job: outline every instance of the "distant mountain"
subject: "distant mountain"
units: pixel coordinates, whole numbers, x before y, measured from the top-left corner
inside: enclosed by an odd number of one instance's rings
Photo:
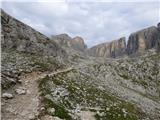
[[[56,35],[51,37],[51,39],[52,39],[58,43],[60,45],[72,48],[78,51],[84,52],[87,48],[87,45],[85,45],[83,38],[82,38],[78,36],[77,36],[73,38],[72,39],[69,35],[65,34],[59,34],[61,35]]]
[[[153,27],[149,27],[131,34],[129,37],[128,41],[127,43],[125,37],[123,37],[113,41],[100,44],[94,46],[90,48],[87,48],[82,37],[78,37],[72,38],[68,35],[66,34],[62,34],[54,36],[52,36],[52,39],[56,41],[57,41],[58,44],[64,46],[71,48],[75,50],[83,52],[91,56],[98,57],[102,57],[109,58],[109,57],[113,58],[120,57],[126,55],[140,55],[147,51],[151,49],[153,49],[156,51],[160,51],[160,25],[159,27],[151,26]]]
[[[154,48],[156,50],[158,50],[160,46],[157,45],[160,43],[160,30],[158,30],[158,27],[152,26],[153,27],[149,27],[145,29],[141,30],[131,34],[129,37],[129,38],[127,46],[127,51],[128,55],[138,53],[144,53],[146,50]]]
[[[126,47],[126,42],[124,37],[117,40],[112,41],[110,42],[97,45],[89,49],[88,50],[88,54],[92,56],[103,57],[112,57],[114,58],[119,56],[123,56],[124,54],[129,55],[141,54],[150,49],[153,49],[157,51],[160,51],[160,28],[158,27],[153,26],[136,32],[131,34],[129,37],[128,42]]]
[[[87,53],[92,56],[103,57],[111,57],[115,58],[115,57],[124,55],[125,53],[126,46],[125,37],[121,38],[117,40],[115,40],[111,42],[100,44],[93,47],[87,50]]]

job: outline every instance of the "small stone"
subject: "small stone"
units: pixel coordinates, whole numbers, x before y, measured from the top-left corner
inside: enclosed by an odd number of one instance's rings
[[[13,97],[14,96],[10,93],[3,93],[2,96],[3,98],[12,99]]]
[[[53,120],[63,120],[58,117],[53,117]]]
[[[109,111],[110,109],[111,108],[106,108],[106,111]]]
[[[22,83],[22,80],[20,79],[16,82],[21,83]]]
[[[19,88],[14,91],[19,95],[23,95],[27,93],[26,92],[25,88]]]
[[[50,108],[46,111],[48,111],[48,113],[53,114],[55,113],[55,109],[54,108]]]
[[[31,120],[35,119],[35,116],[32,114],[31,114],[28,116],[29,120]]]
[[[46,109],[43,107],[40,108],[41,112],[42,111]]]

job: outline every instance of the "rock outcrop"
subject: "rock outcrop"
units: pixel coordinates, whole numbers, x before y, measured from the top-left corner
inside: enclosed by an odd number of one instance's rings
[[[1,11],[1,17],[2,31],[1,42],[2,48],[2,52],[5,51],[9,51],[16,50],[20,52],[31,53],[31,54],[42,55],[46,55],[55,56],[59,55],[60,56],[64,56],[66,55],[64,50],[55,42],[39,32],[35,30],[29,26],[17,20],[6,13],[2,10]]]
[[[74,49],[78,51],[80,51],[84,52],[87,48],[87,47],[84,42],[83,38],[79,37],[79,36],[72,38],[67,34],[62,34],[58,35],[52,36],[53,41],[54,40],[60,45]]]
[[[136,32],[131,34],[129,37],[129,38],[127,46],[127,51],[128,55],[139,53],[144,53],[146,50],[151,49],[153,48],[158,50],[159,47],[158,44],[160,41],[160,30],[158,30],[158,28],[154,26],[147,28]]]
[[[117,40],[115,40],[109,43],[104,43],[93,47],[89,49],[88,49],[87,53],[92,56],[99,57],[113,57],[113,58],[124,55],[125,53],[126,46],[125,37],[123,37]]]
[[[50,38],[52,39],[58,43],[59,45],[67,47],[71,47],[71,46],[70,42],[72,38],[67,34],[63,33],[65,34],[61,34],[53,36]]]
[[[131,34],[129,37],[128,42],[126,47],[126,45],[125,38],[121,38],[117,40],[110,42],[97,45],[87,50],[87,53],[92,56],[99,57],[112,57],[114,58],[118,56],[123,56],[124,54],[133,55],[141,54],[145,52],[150,49],[153,49],[157,51],[158,53],[160,50],[160,23],[156,26],[158,27],[153,26],[136,32]]]
[[[81,51],[85,51],[87,47],[84,42],[83,38],[78,36],[76,37],[74,37],[71,41],[71,46],[76,50]]]

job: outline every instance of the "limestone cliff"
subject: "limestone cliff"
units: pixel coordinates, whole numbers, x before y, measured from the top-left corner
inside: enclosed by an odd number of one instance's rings
[[[73,38],[72,38],[67,34],[62,34],[58,35],[52,36],[53,41],[54,40],[60,45],[67,47],[72,48],[78,51],[82,51],[82,52],[86,50],[87,47],[84,42],[83,38],[82,38],[78,36],[77,36]]]
[[[157,27],[153,26],[148,28],[147,28],[136,32],[131,34],[129,37],[128,43],[127,46],[127,51],[128,55],[138,53],[144,53],[146,50],[154,48],[157,49],[159,48],[158,44],[160,40],[160,32]]]
[[[52,39],[58,43],[58,44],[62,46],[71,47],[70,41],[72,38],[67,34],[63,33],[63,34],[56,35],[51,37],[51,39]]]
[[[117,40],[115,40],[109,43],[104,43],[93,47],[89,49],[88,49],[87,53],[92,56],[105,57],[111,57],[116,58],[114,57],[120,56],[125,54],[126,43],[125,42],[125,37],[123,37]]]
[[[85,50],[87,47],[84,42],[83,38],[82,38],[78,36],[76,37],[74,37],[71,41],[71,45],[75,50],[84,51],[85,51]]]

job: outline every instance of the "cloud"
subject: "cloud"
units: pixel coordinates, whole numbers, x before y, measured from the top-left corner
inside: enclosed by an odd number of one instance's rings
[[[64,33],[68,33],[72,37],[77,36],[82,36],[89,47],[104,42],[110,41],[116,39],[120,37],[127,36],[132,32],[157,24],[160,20],[159,16],[160,13],[158,1],[156,0],[139,1],[126,2],[125,0],[121,1],[109,0],[102,0],[93,2],[86,0],[88,1],[82,0],[84,1],[79,2],[79,0],[47,0],[47,2],[43,0],[36,0],[34,3],[30,0],[15,0],[12,2],[6,1],[2,1],[2,8],[7,12],[16,18],[29,25],[48,36],[53,35]]]

